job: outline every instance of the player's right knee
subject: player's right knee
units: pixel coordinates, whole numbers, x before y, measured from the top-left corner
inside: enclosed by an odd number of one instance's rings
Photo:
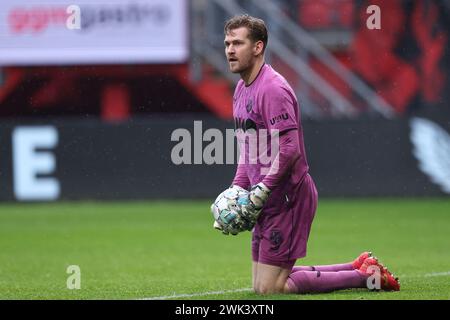
[[[284,292],[284,288],[282,287],[278,288],[276,284],[277,283],[257,282],[254,288],[256,294],[264,295],[271,294],[283,293]]]

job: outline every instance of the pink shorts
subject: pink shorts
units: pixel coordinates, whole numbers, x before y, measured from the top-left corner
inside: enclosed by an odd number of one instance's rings
[[[272,194],[271,197],[276,196],[277,202],[272,201],[266,205],[253,231],[252,240],[252,259],[255,262],[291,269],[298,258],[306,257],[307,244],[313,219],[316,211],[318,199],[317,188],[308,173],[302,183],[292,188],[288,191],[283,196]]]

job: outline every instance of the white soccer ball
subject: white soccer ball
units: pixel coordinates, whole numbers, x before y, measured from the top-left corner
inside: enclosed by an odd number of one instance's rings
[[[248,198],[249,192],[242,188],[233,187],[227,189],[220,194],[219,195],[214,202],[211,208],[212,213],[215,220],[221,226],[223,230],[230,232],[228,233],[236,234],[243,231],[242,229],[241,212],[241,205],[248,203]]]

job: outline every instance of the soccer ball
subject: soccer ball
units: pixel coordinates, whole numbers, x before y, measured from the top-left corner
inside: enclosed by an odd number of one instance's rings
[[[214,218],[224,231],[228,231],[230,233],[234,235],[238,233],[248,229],[245,224],[242,220],[241,210],[241,206],[248,203],[248,198],[249,192],[242,188],[229,188],[224,191],[219,195],[211,206],[211,210]],[[241,228],[244,226],[244,230]]]

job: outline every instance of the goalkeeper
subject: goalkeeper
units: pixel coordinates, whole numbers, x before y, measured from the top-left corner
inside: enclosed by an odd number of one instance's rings
[[[362,267],[364,260],[369,257],[366,252],[352,263],[328,266],[308,267],[294,267],[296,260],[306,256],[308,238],[317,207],[318,195],[314,182],[310,175],[306,156],[298,103],[295,94],[285,79],[270,66],[264,62],[264,52],[268,42],[268,36],[264,21],[247,15],[232,17],[225,25],[225,51],[231,72],[240,74],[241,79],[238,83],[234,93],[233,114],[236,126],[236,135],[239,142],[241,158],[232,184],[234,188],[250,189],[249,204],[242,207],[242,216],[254,227],[252,236],[253,288],[258,293],[286,293],[323,292],[338,289],[357,287],[365,287],[368,276],[365,271],[368,265],[378,263],[373,258]],[[252,161],[251,157],[248,137],[252,128],[260,141],[260,134],[266,130],[269,137],[265,148],[270,154],[271,146],[270,134],[274,132],[279,133],[279,149],[275,159],[271,164],[263,165],[261,161]]]

